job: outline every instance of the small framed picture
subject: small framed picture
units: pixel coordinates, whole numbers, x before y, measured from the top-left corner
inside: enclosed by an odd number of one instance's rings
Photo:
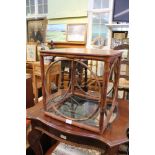
[[[80,42],[86,42],[86,33],[87,31],[86,24],[68,24],[67,27],[67,41]]]
[[[111,43],[111,48],[113,48],[117,46],[122,45],[122,39],[120,39],[112,38]]]
[[[112,36],[112,38],[117,39],[123,39],[127,38],[128,32],[126,31],[113,31]]]
[[[36,61],[37,53],[36,55],[37,48],[37,44],[33,43],[27,43],[26,50],[26,60],[29,61]]]

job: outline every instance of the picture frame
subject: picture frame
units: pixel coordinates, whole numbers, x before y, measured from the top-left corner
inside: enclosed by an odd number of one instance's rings
[[[45,19],[41,19],[37,20],[39,19],[35,20],[34,19],[32,20],[27,20],[27,42],[35,42],[40,43],[45,42],[46,34],[47,20]]]
[[[86,41],[87,26],[86,24],[68,24],[67,27],[67,41],[70,42],[80,42],[85,43]]]
[[[40,50],[44,49],[45,50],[49,50],[48,43],[44,43],[40,44],[37,44],[36,49],[36,61],[40,61]]]
[[[128,31],[113,31],[112,34],[112,38],[117,39],[121,39],[119,40],[127,38],[128,34]]]
[[[66,42],[67,32],[67,24],[49,24],[47,25],[46,38],[46,42],[50,42],[51,40],[55,42]]]
[[[111,43],[111,48],[113,48],[117,46],[122,45],[122,39],[120,39],[112,38]]]
[[[26,61],[36,61],[37,57],[37,52],[36,54],[37,50],[37,44],[35,43],[27,43],[26,48]]]

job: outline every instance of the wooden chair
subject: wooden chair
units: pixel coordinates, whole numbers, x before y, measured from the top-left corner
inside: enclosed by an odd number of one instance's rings
[[[57,63],[53,65],[50,69],[47,75],[47,86],[46,84],[47,89],[50,94],[55,92],[56,90],[57,92],[57,88],[58,88],[60,84],[59,85],[60,81],[61,68],[61,64],[59,63]]]
[[[71,77],[70,72],[70,64],[66,61],[62,61],[61,64],[61,73],[60,88],[62,89],[66,88],[69,84],[70,78]],[[60,48],[85,48],[86,46],[86,42],[53,42],[52,39],[50,43],[48,43],[48,47],[51,49]],[[82,74],[82,70],[80,67],[79,69],[79,73],[81,71]],[[57,59],[61,60],[61,58],[55,57],[57,58],[55,60],[59,60]],[[85,72],[85,76],[87,74],[86,71],[87,73],[87,69]],[[86,63],[86,60],[83,60],[84,63]],[[54,59],[52,60],[54,61]],[[85,79],[86,81],[86,78]]]
[[[63,61],[61,57],[58,57],[54,60],[60,60],[61,62],[61,70],[60,68],[61,72],[61,78],[60,85],[60,89],[63,89],[67,87],[68,84],[69,86],[71,75],[71,63],[68,61],[64,60]],[[79,74],[79,82],[78,82],[80,86],[82,83],[82,81],[85,83],[86,83],[87,69],[86,68],[83,73],[83,69],[85,69],[79,64],[78,63],[77,67]],[[87,65],[88,61],[83,59],[81,59],[82,62]],[[87,88],[86,84],[84,84],[84,89],[88,89]]]
[[[41,73],[40,62],[34,62],[33,65],[33,91],[35,98],[35,103],[38,103],[38,89],[42,87],[41,78]]]
[[[42,87],[41,78],[41,71],[40,62],[34,62],[33,65],[33,90],[35,98],[35,103],[38,103],[38,89]],[[47,81],[47,88],[48,92],[52,93],[51,92],[51,83],[52,81],[56,83],[57,87],[59,83],[59,79],[58,81],[60,73],[60,64],[55,64],[53,68],[53,69],[50,70]],[[49,64],[48,62],[46,65],[45,63],[45,70],[46,70]]]
[[[88,86],[91,90],[95,90],[94,91],[98,89],[98,87],[95,79],[93,78],[95,77],[90,76],[88,72]],[[96,76],[97,76],[98,68],[98,61],[94,61],[90,60],[88,62],[88,67],[93,71]]]
[[[127,52],[127,54],[125,54],[123,53],[121,62],[120,77],[119,82],[118,91],[122,91],[123,93],[123,97],[121,98],[125,99],[128,99],[129,95],[129,45],[127,44],[121,44],[123,45],[119,45],[113,48],[116,50],[126,50]]]

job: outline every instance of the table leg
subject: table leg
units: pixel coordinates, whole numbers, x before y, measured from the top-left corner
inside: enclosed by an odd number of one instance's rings
[[[61,80],[60,89],[64,89],[64,72],[65,68],[63,66],[61,69]]]
[[[29,133],[28,138],[28,139],[30,146],[33,150],[36,155],[43,155],[43,151],[40,141],[41,135],[42,137],[42,132],[35,129],[31,129],[33,130]]]
[[[37,78],[34,74],[34,88],[35,100],[35,104],[38,103],[38,93],[37,82]]]
[[[87,68],[84,69],[85,71],[84,84],[84,89],[87,93],[88,90],[87,79]]]

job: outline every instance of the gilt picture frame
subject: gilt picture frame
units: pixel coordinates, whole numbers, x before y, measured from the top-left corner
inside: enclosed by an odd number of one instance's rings
[[[112,38],[117,39],[123,39],[127,38],[128,32],[126,31],[113,31],[112,36]]]
[[[80,42],[85,43],[86,42],[86,38],[87,26],[86,24],[68,24],[67,27],[67,41],[70,42]]]
[[[40,43],[45,42],[46,33],[47,21],[46,19],[41,19],[37,20],[27,20],[27,41],[30,42],[35,42]]]

